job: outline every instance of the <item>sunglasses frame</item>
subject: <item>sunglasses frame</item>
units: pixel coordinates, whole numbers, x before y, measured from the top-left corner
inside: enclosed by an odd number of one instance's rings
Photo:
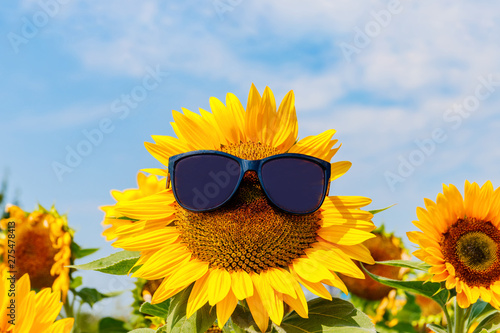
[[[195,212],[206,212],[214,210],[226,204],[234,195],[237,191],[246,172],[251,171],[256,171],[260,185],[268,200],[272,205],[281,210],[288,213],[298,215],[303,215],[312,213],[319,209],[323,203],[326,196],[329,190],[331,173],[331,163],[312,156],[302,154],[290,153],[285,153],[271,156],[258,160],[248,160],[223,152],[215,150],[197,150],[172,156],[169,158],[167,188],[169,188],[170,181],[173,193],[177,203],[186,209]],[[178,200],[176,190],[174,172],[176,164],[181,160],[188,157],[201,155],[217,155],[229,158],[237,162],[240,168],[240,175],[235,187],[231,194],[227,199],[220,204],[210,209],[194,209],[186,206]],[[304,212],[292,212],[282,208],[275,204],[268,194],[263,184],[262,175],[262,166],[269,161],[288,157],[292,157],[313,162],[318,165],[323,169],[325,182],[322,192],[322,198],[317,207],[312,210]]]

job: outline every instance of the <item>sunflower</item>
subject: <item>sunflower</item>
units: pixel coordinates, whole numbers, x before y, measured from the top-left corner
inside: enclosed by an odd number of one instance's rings
[[[27,333],[31,332],[48,333],[67,333],[71,332],[74,322],[74,318],[67,318],[55,321],[62,307],[61,297],[60,292],[52,292],[50,288],[46,288],[36,294],[31,288],[29,275],[25,273],[15,284],[15,288],[12,284],[12,278],[15,282],[15,277],[11,276],[5,269],[1,272],[0,295],[0,332],[15,333]],[[15,290],[15,297],[8,296],[10,290]]]
[[[135,287],[132,291],[134,301],[132,305],[133,308],[132,317],[129,321],[134,329],[147,327],[152,329],[156,329],[165,324],[165,319],[158,317],[146,315],[144,313],[140,312],[140,308],[144,302],[151,302],[152,296],[158,287],[161,283],[162,279],[149,281],[144,279],[138,278],[135,283]]]
[[[371,232],[375,227],[371,221],[372,213],[359,209],[371,202],[369,198],[332,196],[326,198],[319,210],[309,214],[299,215],[286,213],[269,204],[255,176],[247,173],[234,197],[222,207],[210,212],[194,212],[183,209],[176,201],[171,188],[163,188],[164,180],[152,180],[148,185],[155,193],[131,200],[117,197],[117,204],[106,208],[106,220],[114,226],[113,217],[116,224],[112,234],[118,238],[113,246],[142,253],[135,266],[140,266],[133,276],[151,280],[165,278],[152,298],[152,303],[160,303],[194,284],[188,300],[187,315],[191,315],[207,303],[216,307],[218,327],[223,327],[239,302],[244,300],[260,330],[266,331],[270,319],[279,326],[284,314],[284,302],[305,319],[308,315],[307,303],[301,285],[320,297],[332,299],[324,285],[337,287],[347,294],[347,289],[335,272],[362,279],[365,275],[354,263],[352,259],[374,264],[369,251],[361,243],[374,236]],[[286,95],[277,110],[273,94],[267,86],[262,96],[252,84],[246,110],[235,95],[227,94],[226,105],[214,97],[210,99],[211,112],[200,110],[200,115],[183,108],[183,114],[174,110],[172,125],[177,137],[153,136],[155,143],[145,143],[147,150],[163,164],[165,168],[144,170],[157,175],[166,176],[169,157],[182,153],[198,150],[217,150],[248,160],[257,160],[285,152],[303,154],[330,161],[340,147],[333,147],[338,141],[331,138],[336,131],[330,130],[297,141],[298,127],[292,90]],[[350,168],[351,162],[331,163],[331,181],[343,175]]]
[[[456,289],[457,294],[456,299],[459,306],[464,309],[476,302],[479,298],[500,309],[500,251],[500,216],[498,212],[500,205],[500,188],[494,189],[490,180],[481,187],[477,184],[466,181],[464,197],[454,185],[443,185],[443,193],[438,194],[436,203],[425,198],[426,209],[419,207],[417,211],[418,220],[413,222],[421,231],[407,232],[410,241],[419,245],[420,249],[412,253],[418,258],[431,265],[429,272],[432,276],[431,281],[436,282],[444,282],[447,289]]]
[[[8,217],[0,221],[0,226],[5,233],[8,229],[8,223],[15,223],[14,229],[16,257],[15,268],[18,276],[29,274],[33,288],[38,289],[50,287],[55,291],[62,291],[63,302],[65,301],[70,282],[70,271],[69,267],[71,259],[71,250],[72,236],[65,216],[59,215],[55,209],[47,210],[40,208],[28,214],[17,206],[12,205],[7,208]],[[3,261],[0,265],[0,270],[7,270],[8,258],[8,237],[3,237],[0,241],[0,252],[3,257]]]

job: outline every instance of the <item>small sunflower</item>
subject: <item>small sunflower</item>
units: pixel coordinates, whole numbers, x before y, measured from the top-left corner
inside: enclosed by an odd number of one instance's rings
[[[16,258],[15,267],[17,277],[29,274],[33,288],[38,289],[50,287],[55,291],[62,291],[63,302],[65,301],[70,282],[70,270],[67,266],[71,265],[71,250],[72,236],[65,216],[61,216],[54,208],[49,211],[42,208],[27,214],[21,208],[12,205],[7,208],[8,217],[0,221],[0,226],[4,233],[8,231],[8,222],[16,222],[14,227]],[[0,252],[3,257],[3,261],[0,265],[0,270],[8,270],[8,237],[3,237],[0,241]]]
[[[418,220],[413,222],[421,231],[407,232],[410,241],[419,245],[420,249],[412,253],[418,258],[433,266],[429,270],[433,282],[444,282],[447,289],[456,289],[458,305],[462,308],[466,308],[480,299],[500,309],[500,215],[498,211],[500,204],[500,188],[494,189],[490,180],[481,187],[476,183],[470,183],[466,180],[464,197],[454,185],[443,185],[443,193],[438,194],[436,203],[425,198],[426,209],[419,207],[417,211]]]
[[[27,333],[31,332],[50,333],[67,333],[71,332],[74,322],[74,318],[67,318],[56,321],[58,315],[62,307],[61,296],[59,291],[52,292],[48,287],[37,293],[31,290],[30,279],[28,274],[23,275],[15,284],[15,288],[11,285],[10,274],[4,270],[1,272],[0,295],[0,332],[13,333]],[[9,290],[15,290],[15,298],[8,296]],[[10,304],[15,304],[15,311],[9,308]]]
[[[164,318],[146,315],[144,313],[140,312],[140,308],[144,302],[151,302],[152,296],[161,283],[162,280],[154,280],[150,281],[138,278],[135,283],[135,287],[132,291],[134,301],[132,305],[133,309],[132,317],[130,321],[134,329],[147,327],[155,330],[166,323]]]
[[[225,324],[239,301],[245,301],[261,331],[266,331],[270,319],[277,324],[281,323],[284,313],[284,302],[305,319],[308,315],[307,303],[301,285],[320,297],[332,299],[324,284],[337,287],[347,294],[347,289],[335,272],[362,279],[365,274],[354,264],[353,259],[372,264],[374,260],[362,242],[375,236],[370,232],[375,228],[371,221],[372,213],[359,209],[372,201],[368,198],[332,196],[326,198],[319,210],[309,214],[299,215],[284,212],[270,205],[254,174],[246,174],[235,196],[221,208],[207,212],[195,212],[184,209],[176,201],[171,188],[164,189],[165,181],[152,178],[146,185],[153,193],[132,199],[127,196],[127,190],[117,197],[117,204],[106,208],[106,223],[111,224],[113,229],[111,238],[118,237],[113,246],[133,251],[141,251],[141,256],[136,265],[141,267],[132,275],[149,280],[164,279],[152,299],[152,303],[160,303],[194,283],[187,305],[187,316],[191,315],[207,303],[216,307],[219,328]],[[235,95],[228,93],[225,105],[216,98],[210,99],[211,113],[201,109],[199,115],[183,108],[183,113],[174,111],[172,125],[177,137],[152,136],[156,143],[146,143],[146,149],[164,165],[165,169],[150,169],[146,171],[162,176],[168,176],[168,161],[171,156],[197,150],[217,150],[248,160],[257,160],[283,153],[299,153],[330,161],[340,147],[333,147],[338,141],[331,138],[336,131],[332,130],[297,141],[298,126],[296,118],[293,92],[287,93],[277,111],[273,93],[267,87],[262,96],[252,84],[246,110]],[[331,181],[343,175],[350,168],[351,162],[331,163]],[[135,191],[146,192],[141,188]]]

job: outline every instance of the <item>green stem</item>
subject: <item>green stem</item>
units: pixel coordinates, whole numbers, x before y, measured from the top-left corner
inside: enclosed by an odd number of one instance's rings
[[[449,333],[453,333],[453,324],[447,308],[445,304],[443,307],[442,305],[442,309],[445,315],[447,323],[447,332]]]
[[[69,303],[67,299],[66,302],[64,304],[64,308],[66,316],[66,318],[74,318],[73,308],[72,307]]]
[[[454,308],[455,312],[454,317],[455,315],[455,322],[454,333],[465,333],[464,330],[465,319],[467,318],[465,315],[465,309],[463,309],[457,304],[456,297],[455,300],[454,304],[455,310]]]
[[[464,318],[465,327],[464,327],[466,331],[467,332],[470,325],[469,319],[472,308],[472,303],[467,309],[465,313]]]

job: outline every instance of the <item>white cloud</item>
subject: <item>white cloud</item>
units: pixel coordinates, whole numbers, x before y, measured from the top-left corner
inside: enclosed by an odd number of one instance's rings
[[[96,106],[77,107],[67,108],[59,111],[39,113],[31,113],[25,112],[2,124],[7,129],[12,129],[18,132],[23,131],[31,132],[36,131],[41,131],[43,132],[77,127],[100,119],[110,114],[110,110],[109,105],[94,105]]]

